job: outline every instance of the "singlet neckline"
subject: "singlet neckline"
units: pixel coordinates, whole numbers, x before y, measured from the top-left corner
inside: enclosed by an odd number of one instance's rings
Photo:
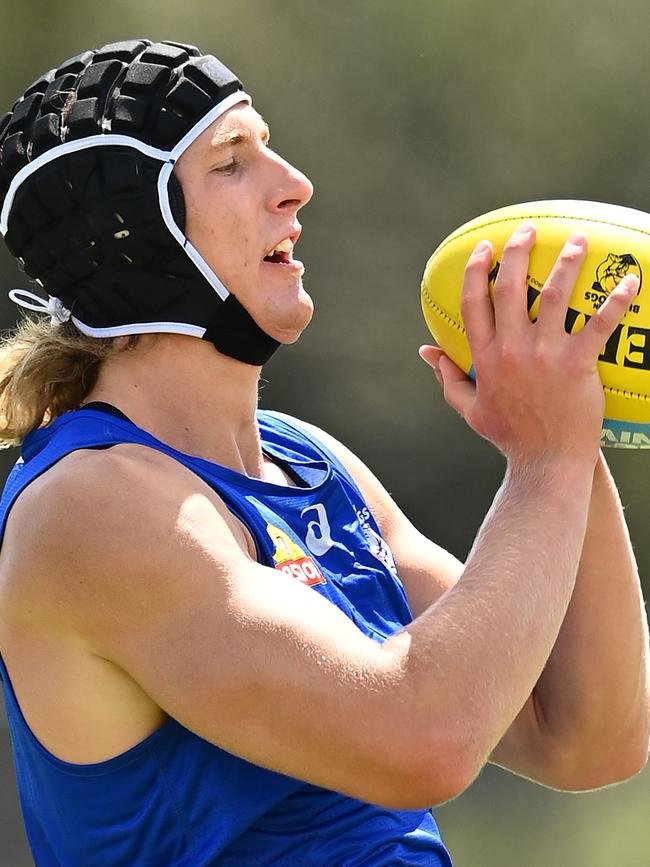
[[[309,488],[309,484],[289,462],[270,452],[267,448],[263,448],[262,452],[270,461],[281,469],[289,478],[293,482],[295,487],[302,489]],[[93,410],[103,412],[118,418],[130,424],[137,426],[124,412],[114,405],[110,403],[102,401],[92,401],[81,406],[80,410]],[[273,482],[266,482],[267,484],[278,484]],[[206,460],[202,458],[197,458],[200,460]],[[260,481],[265,482],[262,478]]]
[[[91,409],[101,411],[119,418],[131,424],[135,423],[121,410],[112,404],[102,401],[92,401],[79,407],[83,410]]]

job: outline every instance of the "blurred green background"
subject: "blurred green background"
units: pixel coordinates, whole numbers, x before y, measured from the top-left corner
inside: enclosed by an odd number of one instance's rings
[[[306,284],[315,299],[317,315],[299,345],[279,352],[266,369],[262,403],[312,420],[338,436],[368,461],[416,524],[460,557],[465,555],[504,471],[501,457],[472,434],[444,404],[430,374],[417,356],[417,346],[428,339],[419,308],[419,283],[425,260],[441,239],[457,225],[485,211],[514,202],[551,198],[596,199],[650,210],[648,81],[650,8],[645,0],[590,0],[486,3],[479,0],[359,0],[355,2],[303,0],[189,0],[165,7],[152,0],[53,0],[5,2],[0,41],[0,109],[4,110],[42,72],[81,50],[119,39],[143,36],[195,42],[238,72],[273,131],[273,147],[306,172],[316,185],[314,200],[302,213],[304,229],[298,252],[307,265]],[[436,813],[458,867],[544,867],[551,863],[579,867],[642,867],[650,864],[650,771],[621,786],[580,796],[555,793],[489,767],[469,792]],[[648,453],[609,453],[619,483],[646,588],[650,590],[650,539],[644,519],[650,470]],[[0,726],[0,867],[30,865],[17,808],[6,728]],[[9,327],[16,319],[4,290],[27,283],[3,248],[0,252],[0,324]],[[15,455],[1,456],[3,476]]]

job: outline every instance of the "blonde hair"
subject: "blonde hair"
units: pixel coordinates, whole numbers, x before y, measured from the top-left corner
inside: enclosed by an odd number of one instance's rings
[[[0,449],[19,444],[27,434],[63,414],[80,406],[96,381],[101,362],[113,354],[135,346],[138,340],[138,335],[126,338],[95,338],[84,335],[70,322],[55,325],[45,318],[25,317],[14,331],[7,333],[0,343]]]

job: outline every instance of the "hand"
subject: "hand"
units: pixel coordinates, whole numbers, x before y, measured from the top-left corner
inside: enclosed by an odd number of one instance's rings
[[[638,291],[638,278],[627,274],[579,333],[567,335],[564,325],[569,298],[587,251],[586,237],[576,234],[567,240],[542,291],[537,322],[530,322],[526,305],[528,260],[536,239],[534,225],[525,222],[508,240],[494,288],[494,304],[490,298],[487,279],[492,262],[492,246],[485,240],[476,247],[466,267],[460,306],[475,369],[476,383],[468,379],[439,348],[422,347],[421,357],[434,368],[443,387],[445,399],[478,434],[492,442],[511,461],[528,461],[547,456],[576,456],[596,461],[604,409],[604,395],[597,367],[598,355]]]

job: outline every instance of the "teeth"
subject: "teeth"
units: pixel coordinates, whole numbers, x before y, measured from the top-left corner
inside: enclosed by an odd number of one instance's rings
[[[294,247],[293,243],[290,238],[286,238],[274,247],[271,254],[278,252],[279,253],[285,253],[289,254],[292,253]]]

